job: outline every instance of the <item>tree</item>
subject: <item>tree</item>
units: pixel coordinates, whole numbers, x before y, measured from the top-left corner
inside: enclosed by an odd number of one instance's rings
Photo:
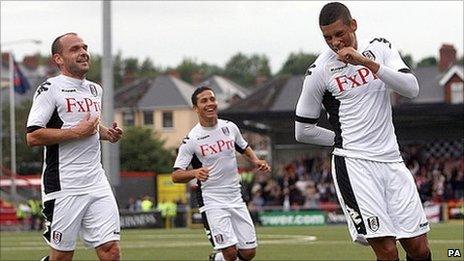
[[[159,173],[171,172],[173,164],[173,153],[163,148],[165,142],[156,137],[153,137],[152,132],[149,128],[137,127],[131,127],[126,129],[122,139],[121,140],[121,148],[120,152],[121,160],[121,170],[128,171],[153,171]]]
[[[159,69],[155,67],[151,59],[147,57],[142,63],[139,71],[138,76],[143,77],[154,77],[158,75],[160,71]]]
[[[91,65],[88,73],[87,74],[86,78],[92,81],[99,82],[101,82],[101,77],[102,61],[102,57],[99,55],[91,55]]]
[[[412,69],[415,68],[414,62],[412,56],[409,54],[404,55],[400,54],[403,60],[408,67]]]
[[[430,57],[426,57],[422,59],[422,60],[417,63],[417,67],[423,67],[436,66],[437,64],[437,59],[435,57],[431,56]]]
[[[206,64],[208,63],[204,63],[200,64],[200,70],[204,73],[205,77],[206,78],[207,78],[214,75],[222,75],[224,70],[220,67],[216,65]]]
[[[139,69],[139,65],[138,58],[130,57],[125,59],[124,60],[124,70],[126,73],[130,73],[135,74]]]
[[[114,58],[113,59],[113,79],[114,89],[117,89],[122,87],[123,85],[124,65],[121,51],[118,51],[118,52]]]
[[[246,87],[253,86],[257,77],[268,77],[272,74],[269,65],[269,59],[264,55],[259,55],[255,54],[249,57],[241,53],[232,56],[226,64],[224,71],[225,76],[238,83]]]
[[[192,77],[196,72],[200,72],[200,66],[194,59],[188,58],[184,58],[182,62],[177,66],[175,70],[180,74],[181,79],[189,83],[192,83]]]
[[[317,59],[317,55],[309,53],[304,53],[300,51],[301,52],[295,53],[291,53],[286,60],[278,74],[281,75],[287,74],[294,75],[303,75],[312,63]]]
[[[203,62],[200,65],[194,58],[184,58],[182,62],[175,69],[180,75],[181,79],[189,83],[194,84],[198,83],[198,79],[201,81],[213,75],[222,75],[224,71],[220,67]],[[168,71],[170,70],[172,69],[168,69]],[[200,77],[197,76],[200,75]]]

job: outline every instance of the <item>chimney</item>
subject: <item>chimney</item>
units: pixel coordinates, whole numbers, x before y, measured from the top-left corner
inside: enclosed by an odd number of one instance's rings
[[[254,82],[254,86],[257,86],[262,84],[266,82],[267,81],[267,77],[264,75],[258,74],[260,75],[257,75]]]
[[[126,71],[123,76],[122,78],[122,82],[123,86],[125,86],[131,84],[133,81],[134,83],[135,77],[134,73],[130,71]]]
[[[456,50],[453,45],[449,44],[443,44],[440,49],[439,52],[440,52],[439,63],[438,65],[439,71],[443,72],[456,63]]]
[[[193,73],[191,78],[192,80],[192,85],[196,86],[203,82],[204,80],[204,74],[201,72],[199,71],[197,71]]]
[[[27,69],[31,70],[35,70],[37,69],[39,64],[39,60],[37,55],[28,55],[23,58],[23,64]]]
[[[168,71],[167,75],[169,75],[179,79],[181,78],[180,75],[180,73],[174,69],[169,71]]]
[[[4,67],[8,67],[9,65],[9,53],[5,52],[3,52],[1,53],[2,57],[2,66]]]

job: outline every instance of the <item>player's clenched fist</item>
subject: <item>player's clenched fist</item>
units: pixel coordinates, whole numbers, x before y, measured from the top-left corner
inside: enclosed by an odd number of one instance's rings
[[[205,167],[201,167],[203,168],[195,169],[194,172],[195,178],[201,181],[202,182],[206,181],[209,175],[209,169]]]
[[[268,173],[271,171],[271,168],[268,163],[264,160],[259,160],[254,162],[255,166],[259,169],[258,170],[263,172]]]
[[[337,54],[338,55],[337,59],[343,62],[355,65],[362,65],[366,62],[366,58],[359,53],[352,47],[345,47],[341,49],[340,49]]]

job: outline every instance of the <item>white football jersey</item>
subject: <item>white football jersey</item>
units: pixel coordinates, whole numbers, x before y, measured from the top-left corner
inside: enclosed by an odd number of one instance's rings
[[[296,107],[296,121],[316,124],[319,117],[322,104],[329,115],[329,120],[335,132],[335,146],[333,154],[341,156],[385,162],[397,162],[402,161],[398,146],[392,121],[392,114],[389,88],[374,73],[364,66],[356,66],[339,61],[335,52],[329,49],[322,53],[308,70],[305,77],[301,94]],[[358,52],[382,65],[386,66],[397,71],[408,71],[409,69],[402,60],[397,50],[386,40],[382,38],[375,38],[368,41],[358,41]]]
[[[72,140],[44,147],[44,163],[42,177],[42,197],[44,201],[68,195],[80,194],[109,188],[109,184],[100,161],[101,155],[99,133],[82,139]],[[41,128],[48,128],[65,129],[73,127],[89,113],[93,116],[101,115],[102,88],[97,84],[87,80],[82,80],[60,75],[48,79],[37,88],[27,122],[27,132],[32,132]]]
[[[238,171],[235,151],[242,153],[247,148],[248,144],[243,138],[237,126],[232,122],[219,119],[215,127],[203,127],[199,123],[193,127],[179,148],[179,152],[174,165],[174,169],[181,169],[185,170],[191,164],[194,169],[204,167],[209,169],[209,178],[204,182],[197,181],[199,188],[197,196],[201,212],[209,209],[218,208],[243,206],[244,202],[241,195],[240,177]]]

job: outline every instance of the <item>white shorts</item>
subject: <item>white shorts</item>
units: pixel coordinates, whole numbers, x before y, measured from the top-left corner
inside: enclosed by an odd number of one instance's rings
[[[209,209],[202,212],[202,217],[206,233],[215,250],[220,250],[236,244],[238,249],[249,249],[256,248],[257,244],[255,228],[247,207],[243,206],[238,208],[216,209]]]
[[[120,240],[120,224],[118,208],[113,194],[111,190],[107,190],[79,195],[71,195],[51,200],[44,202],[43,213],[45,217],[45,223],[46,227],[43,236],[47,243],[54,249],[61,251],[73,251],[75,248],[77,235],[79,234],[86,247],[91,248],[95,248],[107,242]]]
[[[350,233],[353,241],[366,245],[369,243],[365,239],[390,236],[398,239],[415,237],[427,233],[430,229],[417,190],[413,177],[403,162],[386,163],[338,156],[334,155],[332,161],[332,174],[339,201],[347,220]]]

